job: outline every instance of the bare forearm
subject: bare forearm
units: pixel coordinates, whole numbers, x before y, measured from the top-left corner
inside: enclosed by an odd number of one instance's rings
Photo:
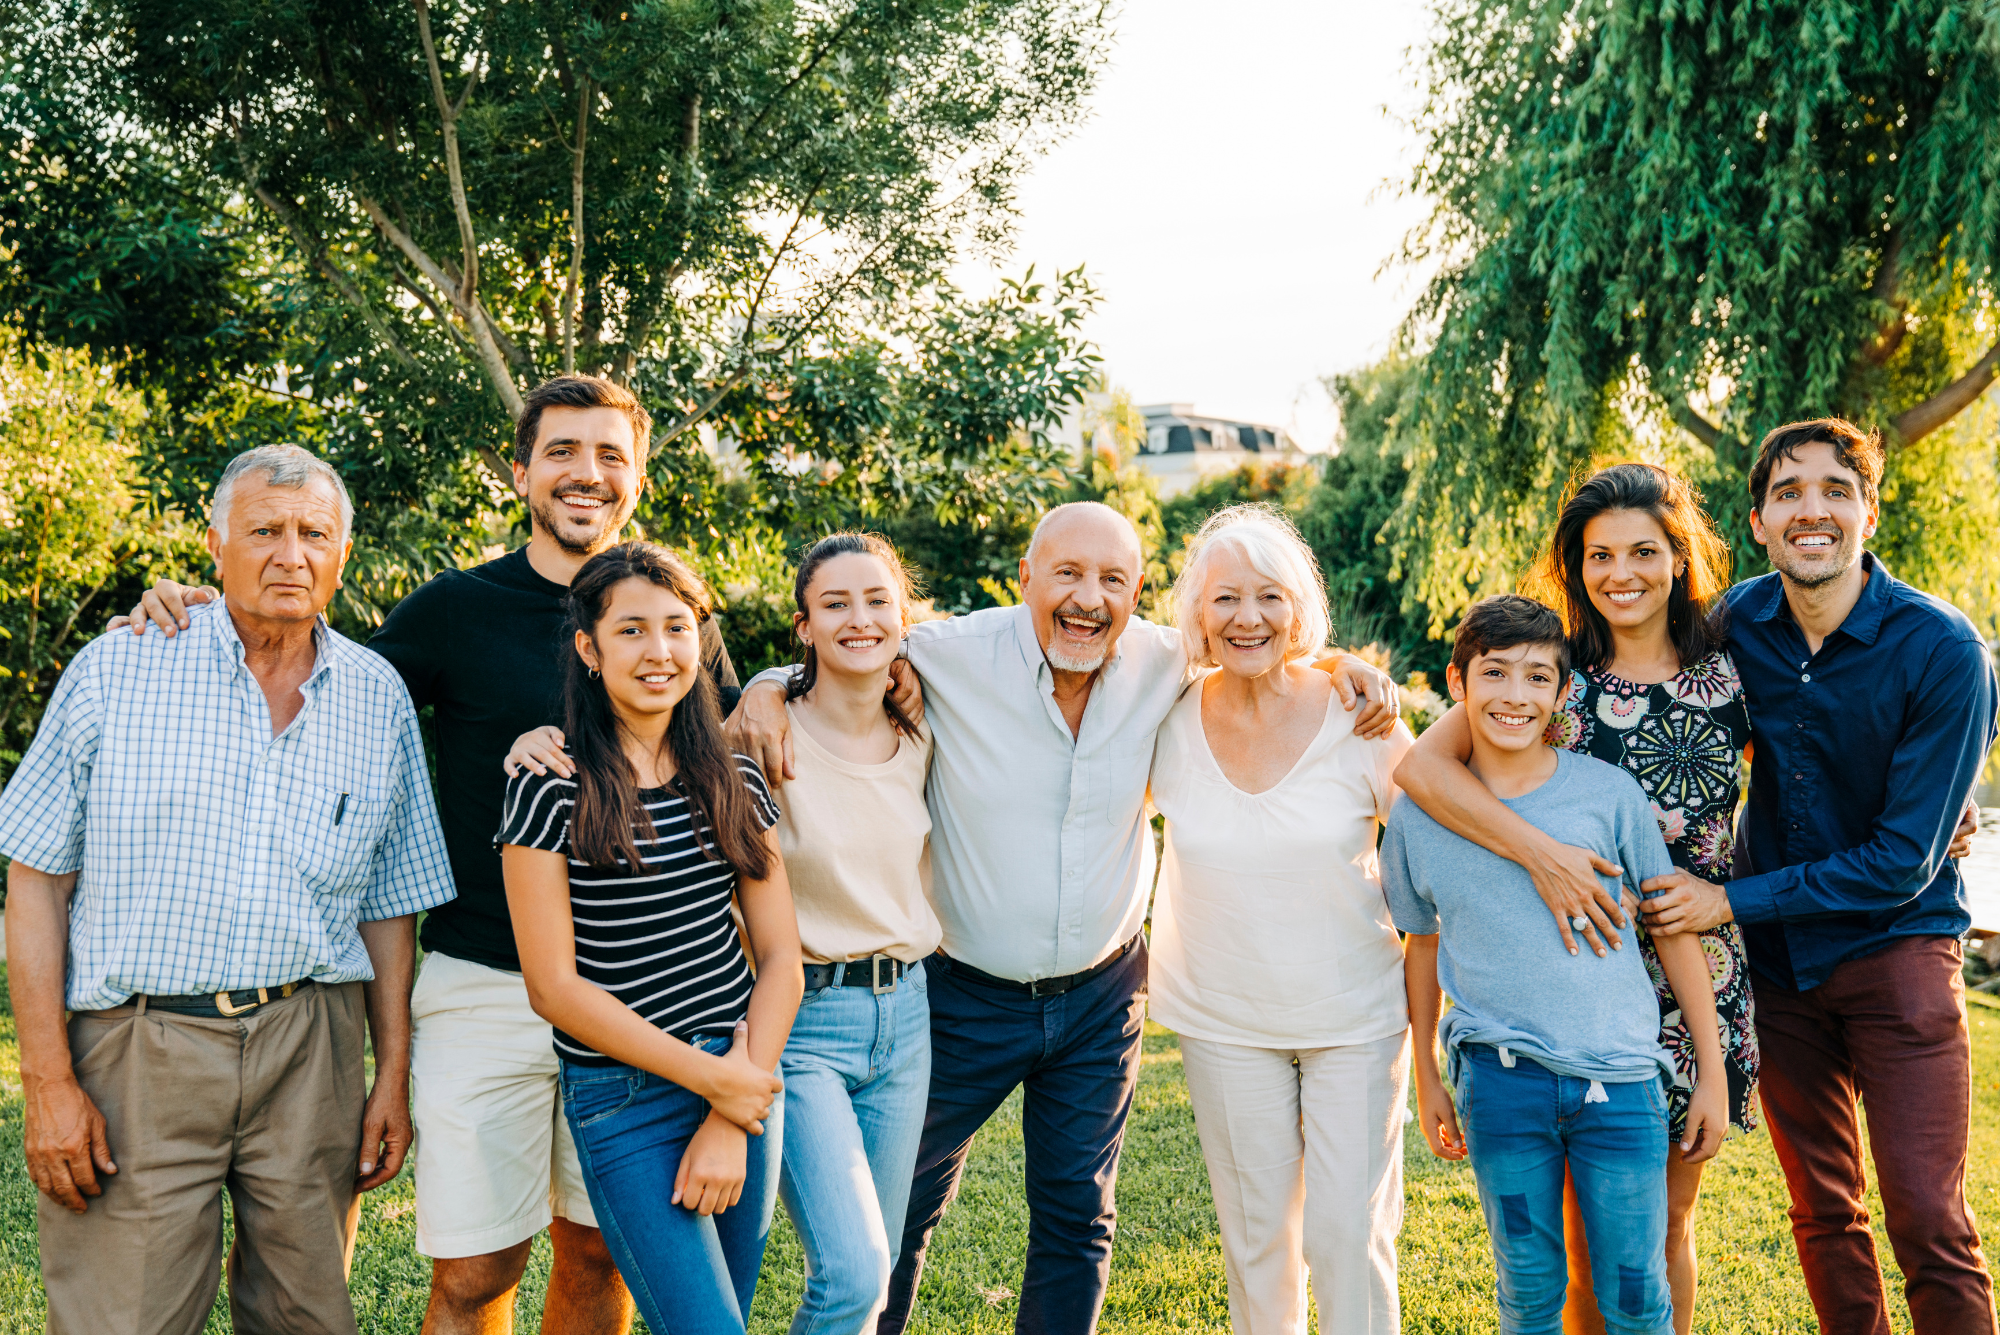
[[[1554,841],[1509,808],[1473,774],[1451,744],[1462,733],[1469,752],[1461,705],[1425,732],[1401,762],[1395,776],[1398,785],[1425,813],[1454,833],[1528,869],[1543,859],[1543,846]]]
[[[400,1081],[408,1079],[411,1028],[410,1003],[415,961],[415,918],[413,914],[359,924],[359,933],[369,956],[374,978],[363,984],[371,1044],[374,1053],[378,1082],[385,1077]]]
[[[705,1097],[710,1087],[709,1064],[719,1060],[658,1029],[609,993],[573,975],[553,983],[539,982],[530,974],[528,979],[531,1003],[538,1014],[559,1029],[611,1059],[657,1075]]]
[[[1442,1006],[1442,995],[1436,971],[1438,936],[1412,936],[1406,938],[1405,982],[1412,1034],[1414,1060],[1419,1073],[1434,1077],[1438,1075],[1436,1056],[1436,1034]]]
[[[17,1031],[23,1081],[67,1080],[73,1075],[65,1022],[65,989],[69,900],[76,874],[50,875],[16,862],[9,869],[5,917],[9,990]]]
[[[1656,952],[1694,1044],[1701,1077],[1706,1080],[1723,1078],[1723,1059],[1715,1000],[1705,952],[1696,933],[1654,937]]]
[[[767,963],[760,971],[750,999],[748,1014],[750,1055],[753,1062],[766,1070],[775,1070],[785,1047],[803,992],[802,966],[795,957],[788,968]]]

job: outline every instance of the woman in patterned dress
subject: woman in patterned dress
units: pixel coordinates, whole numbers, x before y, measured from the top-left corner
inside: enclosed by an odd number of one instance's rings
[[[1632,772],[1651,802],[1675,865],[1715,882],[1727,879],[1739,793],[1740,757],[1750,731],[1741,685],[1709,605],[1728,583],[1728,553],[1685,480],[1651,464],[1626,463],[1604,469],[1580,485],[1562,509],[1551,543],[1528,583],[1565,617],[1574,669],[1563,707],[1550,722],[1549,744],[1587,753]],[[1536,841],[1553,843],[1489,795],[1464,766],[1470,739],[1460,706],[1425,733],[1396,776],[1407,794],[1435,818],[1491,850],[1534,870],[1555,860],[1556,850],[1521,851]],[[1753,1099],[1759,1059],[1741,929],[1732,922],[1703,934],[1724,1048],[1732,1129],[1748,1133],[1758,1125]],[[1667,1258],[1677,1335],[1691,1329],[1697,1270],[1691,1223],[1703,1167],[1669,1151]],[[1680,1074],[1668,1093],[1670,1145],[1680,1145],[1697,1070],[1692,1041],[1643,925],[1637,935],[1662,1008],[1661,1040]],[[1567,1212],[1571,1280],[1563,1318],[1566,1332],[1603,1331],[1592,1294],[1586,1241],[1573,1202]]]

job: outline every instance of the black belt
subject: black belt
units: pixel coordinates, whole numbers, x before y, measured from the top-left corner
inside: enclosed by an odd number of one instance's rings
[[[866,959],[837,964],[804,964],[804,985],[807,990],[816,990],[831,986],[868,987],[877,995],[893,992],[909,969],[909,965],[890,956],[876,954]]]
[[[276,986],[196,994],[133,996],[130,1001],[149,1010],[159,1010],[210,1018],[228,1018],[289,997],[310,984],[310,977]]]
[[[1126,957],[1140,943],[1141,935],[1136,934],[1111,955],[1086,970],[1068,975],[1025,982],[997,977],[947,956],[952,974],[982,985],[1039,999],[1063,994],[1095,979]]]

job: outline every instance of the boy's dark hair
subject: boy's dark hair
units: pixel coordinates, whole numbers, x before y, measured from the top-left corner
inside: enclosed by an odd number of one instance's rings
[[[1747,481],[1754,511],[1760,512],[1772,473],[1779,460],[1795,460],[1800,449],[1810,443],[1830,444],[1839,465],[1857,474],[1865,502],[1872,507],[1877,503],[1879,483],[1883,474],[1885,457],[1878,432],[1864,432],[1860,427],[1842,419],[1832,417],[1792,423],[1774,429],[1763,438]]]
[[[524,409],[516,424],[514,460],[525,467],[531,462],[543,409],[552,406],[579,408],[611,407],[622,411],[632,423],[637,460],[643,463],[649,452],[651,417],[630,390],[605,378],[582,374],[562,374],[541,383],[523,396]]]
[[[1469,609],[1456,632],[1451,662],[1462,680],[1471,661],[1478,656],[1524,644],[1547,645],[1552,651],[1559,678],[1566,681],[1569,670],[1569,655],[1562,617],[1553,609],[1531,598],[1516,594],[1499,594],[1480,600]]]

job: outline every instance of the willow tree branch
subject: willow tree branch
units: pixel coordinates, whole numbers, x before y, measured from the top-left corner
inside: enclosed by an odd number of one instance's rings
[[[1898,415],[1892,424],[1903,445],[1912,444],[1942,426],[1975,401],[2000,375],[2000,342],[1996,342],[1966,373],[1928,399]]]
[[[1680,426],[1713,450],[1721,439],[1720,429],[1696,411],[1684,400],[1676,400],[1669,404],[1671,417]]]
[[[575,367],[576,304],[580,294],[585,238],[583,217],[585,152],[593,85],[590,77],[586,75],[579,80],[577,117],[572,156],[571,191],[571,261],[564,288],[562,314],[563,369],[566,374],[574,374]]]
[[[1897,351],[1908,332],[1907,303],[1897,297],[1901,276],[1902,231],[1893,230],[1870,288],[1870,296],[1878,302],[1894,309],[1894,316],[1884,323],[1862,348],[1860,358],[1865,365],[1881,366]]]

